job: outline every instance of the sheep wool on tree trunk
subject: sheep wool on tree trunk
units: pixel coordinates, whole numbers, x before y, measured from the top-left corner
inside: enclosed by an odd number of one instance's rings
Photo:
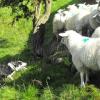
[[[44,53],[43,49],[43,45],[44,39],[45,29],[46,23],[48,20],[50,15],[51,9],[51,4],[52,0],[36,0],[34,1],[35,7],[35,8],[33,20],[33,30],[31,40],[32,46],[31,44],[32,48],[32,52],[35,57],[38,56],[43,56],[43,51]],[[44,5],[44,13],[43,10],[41,8],[41,4],[43,8]]]

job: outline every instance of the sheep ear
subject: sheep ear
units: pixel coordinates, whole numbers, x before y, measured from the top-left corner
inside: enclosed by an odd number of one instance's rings
[[[64,37],[68,37],[68,34],[64,33],[60,33],[59,36]]]

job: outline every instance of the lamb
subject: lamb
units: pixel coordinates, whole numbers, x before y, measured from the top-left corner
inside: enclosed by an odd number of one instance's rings
[[[8,78],[12,80],[13,80],[13,77],[12,77],[16,71],[23,70],[24,69],[28,69],[26,67],[27,63],[20,61],[12,61],[8,63],[8,66],[3,64],[0,65],[0,77],[1,81],[2,79],[7,77]]]
[[[80,71],[81,85],[83,88],[87,82],[89,78],[88,77],[88,69],[96,70],[100,70],[100,43],[99,45],[100,41],[100,38],[92,38],[86,37],[81,35],[75,31],[71,30],[67,31],[63,32],[65,33],[61,33],[58,35],[64,38],[61,39],[61,43],[63,43],[68,49],[72,56],[72,61],[78,71],[79,73]],[[84,80],[84,74],[85,76],[85,83]]]
[[[93,38],[97,38],[100,37],[100,27],[97,27],[93,33],[91,37]]]

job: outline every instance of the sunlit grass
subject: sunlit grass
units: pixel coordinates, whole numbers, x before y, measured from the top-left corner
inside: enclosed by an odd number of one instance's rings
[[[26,49],[28,38],[29,38],[29,34],[32,28],[32,24],[31,19],[27,20],[25,19],[21,19],[17,22],[12,26],[12,25],[5,24],[1,24],[0,27],[1,31],[0,29],[0,38],[2,42],[3,43],[4,43],[5,40],[6,42],[6,43],[2,45],[6,46],[3,48],[4,47],[0,48],[0,58],[7,55],[14,55],[18,53],[24,49],[25,47]]]
[[[10,87],[6,86],[2,87],[0,90],[0,100],[34,100],[32,99],[37,100],[38,100],[37,94],[38,96],[38,89],[37,89],[33,86],[31,85],[26,88],[24,84],[20,85],[22,86],[17,86],[17,89],[14,88],[14,85],[13,87],[9,86]]]

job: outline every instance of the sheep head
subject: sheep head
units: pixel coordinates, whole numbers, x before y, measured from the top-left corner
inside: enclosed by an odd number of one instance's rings
[[[58,35],[62,37],[61,42],[62,44],[67,45],[68,45],[69,38],[71,34],[76,33],[75,31],[71,30],[67,31],[63,32],[65,33],[61,33]]]

